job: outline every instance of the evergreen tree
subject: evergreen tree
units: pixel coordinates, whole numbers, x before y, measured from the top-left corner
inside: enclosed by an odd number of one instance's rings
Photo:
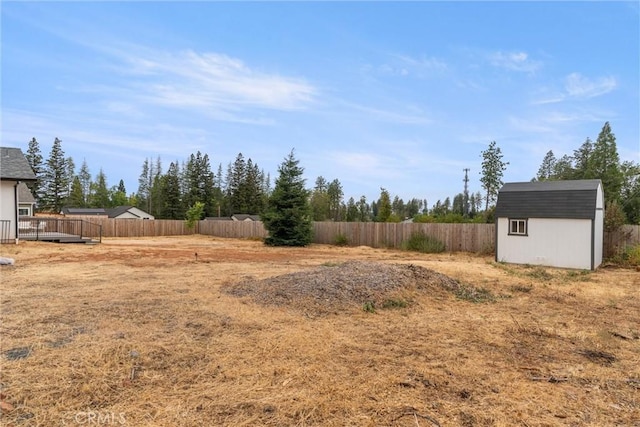
[[[37,204],[42,196],[42,185],[44,178],[45,167],[39,145],[35,137],[29,142],[25,156],[36,177],[36,181],[30,182],[27,185],[30,189],[35,199]]]
[[[162,183],[164,198],[164,202],[161,214],[161,217],[165,219],[182,219],[185,215],[185,206],[182,200],[181,190],[180,175],[179,167],[177,162],[172,162],[169,166],[166,174],[163,176]],[[198,201],[196,200],[192,206],[195,206]],[[204,203],[200,202],[203,208],[204,210]]]
[[[42,188],[43,192],[41,199],[43,210],[58,213],[61,209],[68,196],[69,186],[68,168],[67,161],[61,146],[61,139],[55,138],[51,151],[44,167]]]
[[[95,182],[93,184],[90,206],[94,208],[111,208],[111,200],[110,193],[108,188],[106,176],[101,168],[96,176]]]
[[[491,141],[487,150],[482,151],[482,168],[480,181],[486,192],[486,199],[485,210],[488,210],[489,204],[495,202],[499,190],[503,184],[502,177],[506,167],[509,163],[502,160],[503,156],[500,149],[497,145],[495,141]]]
[[[155,164],[150,171],[150,176],[152,179],[149,193],[150,203],[150,212],[154,217],[156,216],[161,217],[164,203],[164,197],[162,183],[162,178],[163,174],[162,169],[162,163],[159,156],[156,160]]]
[[[556,159],[554,154],[552,150],[549,150],[546,154],[539,169],[535,178],[538,181],[545,181],[554,178]]]
[[[68,206],[71,207],[81,208],[86,207],[84,195],[82,191],[82,186],[79,177],[75,176],[72,183],[71,190],[67,203]]]
[[[217,214],[217,204],[214,195],[214,187],[215,177],[211,170],[208,154],[202,155],[199,150],[196,154],[192,154],[183,169],[183,183],[185,198],[184,204],[187,206],[194,206],[197,201],[202,202],[204,207],[204,216],[213,216]],[[178,168],[177,162],[175,167]]]
[[[293,149],[279,167],[279,175],[276,180],[274,189],[269,198],[267,210],[262,216],[265,228],[269,231],[269,235],[265,240],[265,244],[273,246],[306,246],[312,241],[312,232],[311,211],[309,203],[309,193],[305,188],[305,181],[302,176],[304,169],[299,166],[299,162],[294,156]]]
[[[342,216],[342,212],[344,192],[343,191],[342,186],[338,179],[334,179],[327,187],[327,192],[329,213],[329,217],[334,221],[340,221]]]
[[[125,206],[128,205],[129,199],[127,196],[124,182],[121,178],[117,186],[112,186],[109,191],[110,198],[109,205],[111,207]]]
[[[592,169],[594,177],[602,180],[603,188],[605,197],[605,201],[619,200],[621,190],[623,182],[623,176],[620,167],[619,156],[617,151],[615,135],[612,132],[608,121],[603,127],[594,145],[590,160],[590,165]]]
[[[79,171],[78,174],[79,181],[83,198],[82,206],[85,207],[88,205],[90,196],[92,179],[91,181],[91,175],[85,158],[83,162]]]
[[[329,217],[329,197],[327,191],[328,185],[326,179],[322,176],[318,176],[315,182],[315,186],[311,194],[310,201],[312,212],[313,221],[326,221]]]
[[[574,151],[572,168],[564,167],[564,173],[556,174],[555,179],[592,179],[596,177],[592,166],[592,156],[594,147],[589,137],[580,147],[580,148]]]
[[[366,198],[363,194],[357,203],[358,215],[358,221],[363,222],[367,222],[371,220],[371,208],[367,202]]]
[[[392,207],[389,192],[385,188],[381,188],[380,198],[378,199],[376,221],[379,222],[387,222],[391,217],[392,211]]]
[[[353,197],[350,197],[347,203],[346,208],[346,218],[345,218],[347,222],[353,222],[357,221],[358,217],[358,208],[355,201]]]
[[[259,169],[258,165],[252,162],[251,158],[248,158],[246,165],[246,170],[245,179],[242,185],[242,193],[246,200],[242,203],[246,206],[244,213],[258,215],[264,211],[265,199],[263,191],[264,186],[263,182],[264,178],[264,174]]]
[[[553,179],[558,180],[579,179],[573,167],[572,158],[565,154],[559,159],[555,162],[554,166],[553,175]]]
[[[627,220],[628,224],[640,224],[640,164],[637,164],[630,161],[624,161],[621,166],[621,171],[623,175],[623,182],[621,190],[621,204]]]
[[[138,180],[139,186],[138,185],[137,197],[138,207],[150,213],[151,211],[151,197],[150,193],[153,182],[153,174],[151,162],[148,158],[145,158],[142,166],[142,170]]]
[[[465,215],[465,206],[464,195],[463,193],[459,193],[454,197],[451,210],[453,214]]]
[[[237,213],[246,213],[248,208],[246,204],[246,194],[244,194],[246,177],[246,162],[242,153],[239,152],[234,163],[229,165],[228,169],[226,182],[227,182],[226,194],[230,210],[229,215]]]

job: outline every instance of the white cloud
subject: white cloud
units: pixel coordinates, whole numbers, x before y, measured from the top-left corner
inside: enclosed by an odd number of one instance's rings
[[[390,56],[390,61],[376,67],[369,65],[363,66],[363,71],[367,72],[374,71],[383,75],[423,78],[443,73],[448,70],[448,65],[440,59],[433,57],[414,57],[402,54],[394,54]]]
[[[592,80],[583,76],[579,73],[575,72],[568,75],[565,80],[565,89],[568,95],[581,98],[590,98],[602,95],[613,91],[617,86],[617,82],[615,78],[611,76],[602,77]]]
[[[133,86],[146,101],[177,108],[210,108],[228,111],[235,111],[251,108],[282,110],[295,110],[302,109],[309,105],[317,94],[317,90],[302,79],[291,78],[252,69],[239,59],[216,53],[198,53],[191,50],[177,53],[155,52],[146,56],[125,56],[126,68],[121,71],[137,76]]]
[[[531,73],[537,71],[542,65],[541,61],[532,60],[526,52],[505,52],[500,51],[489,54],[488,58],[489,62],[495,67],[504,68],[513,71],[526,72]]]

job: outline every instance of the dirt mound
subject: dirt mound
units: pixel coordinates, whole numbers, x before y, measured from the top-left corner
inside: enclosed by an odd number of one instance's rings
[[[356,307],[361,309],[367,303],[371,309],[388,305],[407,303],[412,293],[427,290],[432,293],[443,293],[447,291],[456,294],[468,289],[456,280],[429,269],[411,264],[388,264],[358,261],[350,261],[340,264],[324,265],[313,269],[274,277],[258,281],[245,281],[224,287],[226,292],[235,296],[252,298],[255,302],[265,305],[288,306],[308,313],[312,312],[317,314],[335,312]]]

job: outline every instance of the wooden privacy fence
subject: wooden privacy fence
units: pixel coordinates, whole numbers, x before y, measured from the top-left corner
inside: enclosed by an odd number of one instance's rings
[[[495,225],[470,223],[454,224],[430,223],[426,224],[412,223],[340,222],[313,222],[314,243],[327,244],[334,244],[339,236],[344,236],[350,246],[359,246],[401,248],[403,243],[414,233],[422,232],[439,240],[445,244],[445,250],[452,252],[464,251],[469,252],[492,253],[495,249]],[[193,230],[188,229],[184,220],[152,220],[118,219],[86,216],[81,218],[87,221],[102,225],[102,237],[149,237],[198,234],[229,238],[263,238],[268,235],[261,221],[227,221],[207,220],[199,221]],[[605,232],[603,254],[607,258],[626,245],[640,244],[640,225],[626,225],[619,232]]]
[[[446,251],[489,252],[494,251],[495,233],[495,226],[491,224],[478,224],[404,223],[350,222],[314,222],[314,243],[334,244],[338,236],[345,236],[350,246],[359,246],[401,248],[404,241],[408,240],[412,234],[421,232],[435,238],[444,243]]]

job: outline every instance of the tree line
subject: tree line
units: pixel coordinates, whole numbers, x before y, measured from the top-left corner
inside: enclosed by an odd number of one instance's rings
[[[271,189],[271,177],[250,158],[246,159],[241,152],[224,169],[221,162],[214,173],[208,154],[199,152],[192,154],[183,162],[173,161],[165,169],[161,158],[146,158],[143,162],[136,192],[128,193],[122,179],[117,186],[109,186],[102,168],[93,178],[85,160],[76,174],[74,159],[65,156],[60,139],[56,138],[46,162],[34,137],[29,143],[26,156],[38,179],[32,186],[38,210],[45,212],[59,212],[63,206],[105,208],[126,205],[136,206],[161,219],[184,219],[188,211],[197,203],[202,203],[202,217],[229,216],[242,213],[264,216],[268,212],[270,199],[276,189]],[[414,198],[405,201],[397,196],[393,197],[386,188],[381,188],[378,199],[370,201],[363,195],[358,198],[350,197],[346,200],[342,186],[338,179],[328,180],[322,176],[317,177],[313,187],[305,190],[310,219],[314,221],[367,221],[398,222],[410,218],[417,222],[492,222],[494,205],[508,164],[496,142],[492,141],[481,153],[480,181],[483,191],[461,192],[442,201],[438,200],[430,207],[426,199]],[[551,150],[547,153],[534,180],[598,178],[602,180],[609,211],[616,211],[629,223],[640,223],[640,165],[628,161],[620,163],[615,138],[607,121],[594,144],[589,138],[570,156],[566,155],[557,160]],[[289,162],[297,162],[292,153]]]

